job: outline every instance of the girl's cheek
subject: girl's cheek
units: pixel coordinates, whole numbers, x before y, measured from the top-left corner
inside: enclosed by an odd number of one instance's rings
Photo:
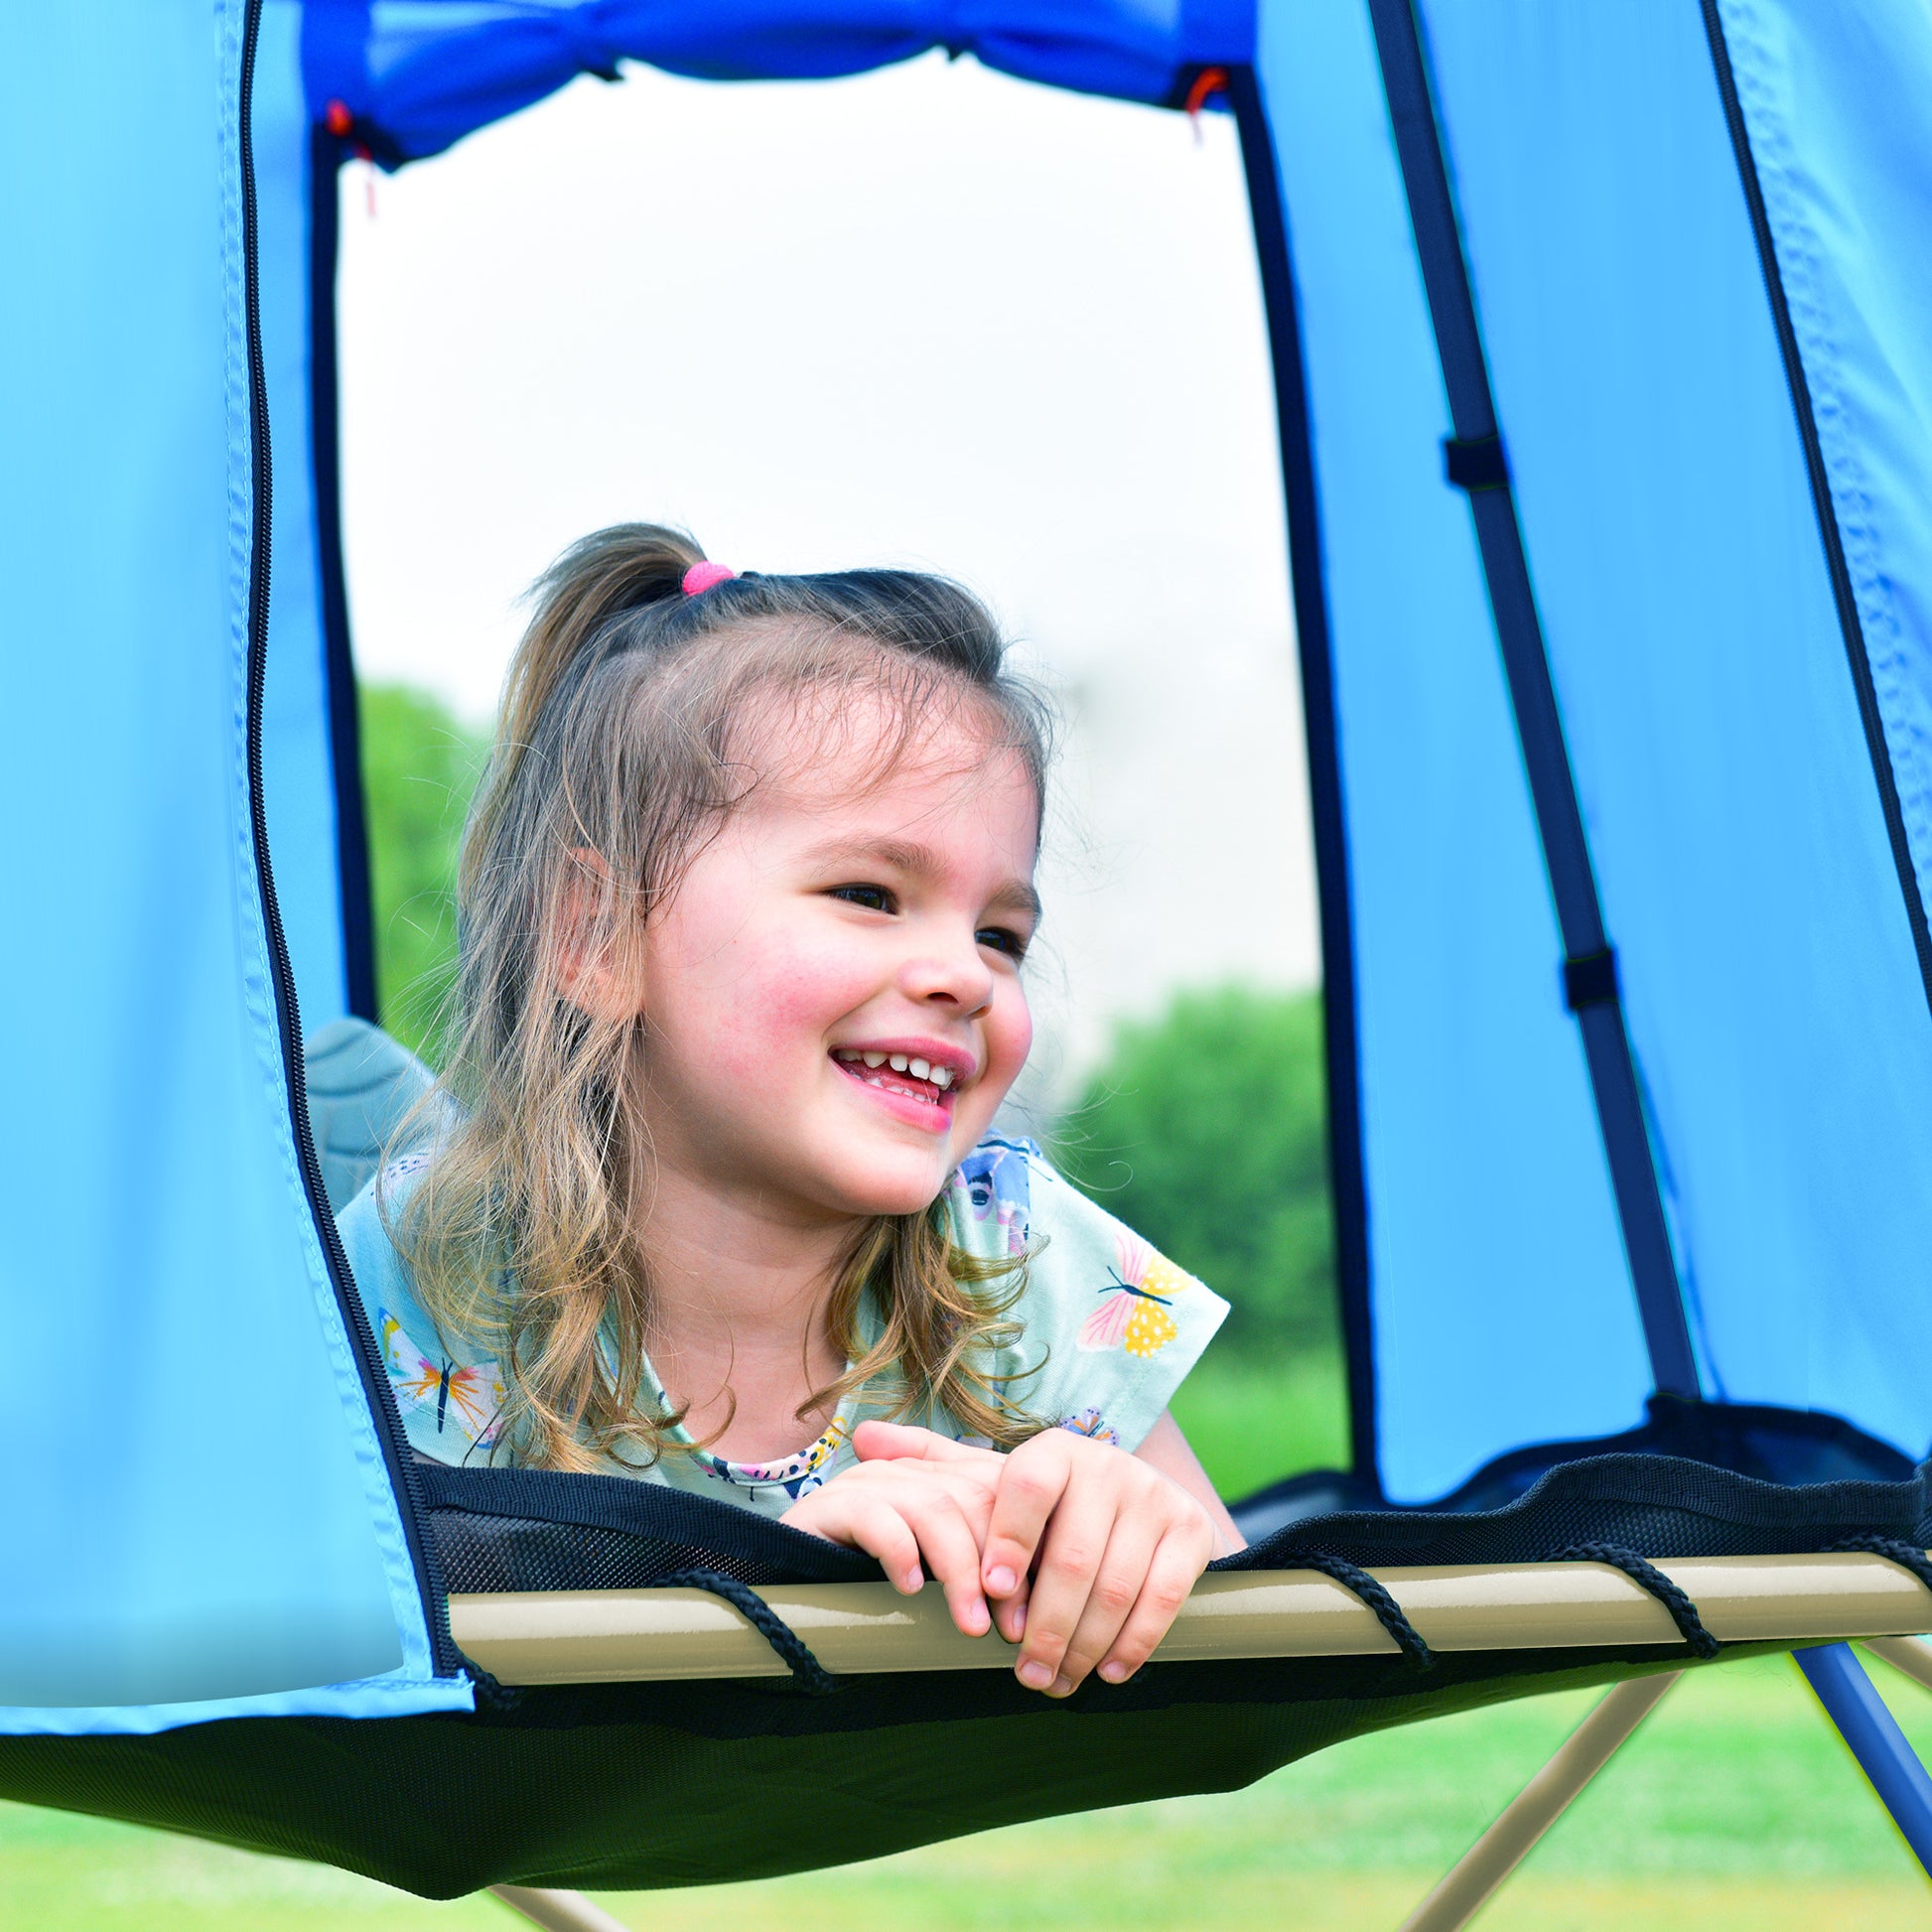
[[[1031,1010],[1024,990],[1016,981],[1010,990],[1004,989],[995,1004],[988,1029],[989,1055],[994,1072],[1009,1084],[1023,1068],[1031,1050],[1034,1029]]]
[[[870,974],[839,948],[812,948],[781,942],[764,954],[751,978],[759,990],[746,1004],[757,1009],[754,1026],[772,1046],[795,1041],[803,1035],[815,1040],[874,991],[876,974]]]

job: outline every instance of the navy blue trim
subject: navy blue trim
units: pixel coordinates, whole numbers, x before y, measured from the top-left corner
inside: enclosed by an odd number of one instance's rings
[[[272,516],[272,453],[260,306],[259,225],[252,144],[252,90],[262,0],[246,0],[240,65],[238,133],[252,491],[247,611],[245,747],[252,848],[297,1165],[310,1213],[358,1370],[407,1544],[437,1671],[454,1676],[466,1668],[449,1634],[446,1591],[423,1524],[424,1506],[397,1407],[327,1197],[309,1118],[299,1003],[271,863],[263,766],[263,720],[269,628]]]
[[[1839,622],[1928,1005],[1932,1007],[1932,933],[1912,857],[1893,770],[1802,361],[1717,1],[1701,0],[1704,23],[1799,432]]]
[[[1329,1171],[1341,1327],[1347,1365],[1353,1475],[1379,1488],[1377,1409],[1359,1083],[1359,1057],[1346,832],[1320,528],[1296,286],[1277,162],[1254,69],[1231,66],[1227,90],[1239,131],[1270,336],[1300,662],[1322,952]]]
[[[1932,1876],[1932,1780],[1898,1725],[1848,1644],[1840,1643],[1795,1651],[1793,1656],[1827,1715],[1928,1876]]]
[[[1506,481],[1470,488],[1468,497],[1566,957],[1577,961],[1609,949],[1513,498]],[[1457,444],[1498,444],[1486,473],[1508,475],[1416,15],[1409,0],[1369,0],[1381,70]],[[1620,1002],[1612,999],[1586,1004],[1578,1015],[1626,1251],[1656,1389],[1688,1398],[1700,1393],[1696,1365]]]
[[[335,796],[340,908],[347,1011],[373,1024],[380,1024],[374,953],[372,895],[362,774],[356,680],[349,632],[341,530],[340,426],[336,291],[339,242],[339,175],[345,145],[323,127],[314,128],[311,141],[310,211],[310,408],[314,512],[332,770]]]

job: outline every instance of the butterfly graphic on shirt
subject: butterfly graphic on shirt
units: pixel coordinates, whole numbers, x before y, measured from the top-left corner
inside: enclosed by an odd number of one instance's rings
[[[1108,1423],[1100,1409],[1090,1406],[1073,1415],[1063,1417],[1057,1426],[1062,1430],[1106,1444],[1117,1446],[1119,1442],[1118,1432]]]
[[[386,1310],[378,1310],[381,1353],[399,1397],[420,1408],[434,1408],[439,1435],[452,1423],[477,1447],[488,1448],[506,1392],[495,1363],[459,1365],[445,1354],[439,1360],[424,1352]]]
[[[975,1220],[993,1220],[1004,1235],[1009,1254],[1024,1253],[1030,1234],[1031,1173],[1026,1145],[989,1139],[973,1151],[958,1171],[957,1178]]]
[[[1179,1331],[1171,1311],[1175,1299],[1192,1285],[1192,1278],[1133,1234],[1122,1230],[1117,1240],[1118,1266],[1109,1285],[1100,1289],[1101,1303],[1082,1322],[1076,1346],[1088,1352],[1119,1350],[1141,1359],[1156,1356]]]

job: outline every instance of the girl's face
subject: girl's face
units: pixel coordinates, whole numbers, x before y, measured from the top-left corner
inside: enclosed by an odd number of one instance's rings
[[[888,717],[867,720],[863,701],[838,730],[836,753],[817,759],[777,745],[784,772],[767,776],[700,854],[645,930],[640,998],[646,1039],[644,1121],[658,1170],[758,1210],[807,1221],[922,1211],[983,1134],[1031,1049],[1032,1024],[1019,969],[1035,925],[1036,796],[1020,759],[962,735],[962,718],[947,719],[936,747],[913,746],[880,776],[854,789],[852,772],[875,769]]]

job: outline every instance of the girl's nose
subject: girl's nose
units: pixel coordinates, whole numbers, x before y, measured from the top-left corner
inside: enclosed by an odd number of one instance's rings
[[[982,957],[976,939],[969,932],[963,945],[949,943],[943,952],[927,952],[907,962],[901,973],[901,988],[915,1003],[938,1005],[971,1018],[991,1006],[995,975]]]

